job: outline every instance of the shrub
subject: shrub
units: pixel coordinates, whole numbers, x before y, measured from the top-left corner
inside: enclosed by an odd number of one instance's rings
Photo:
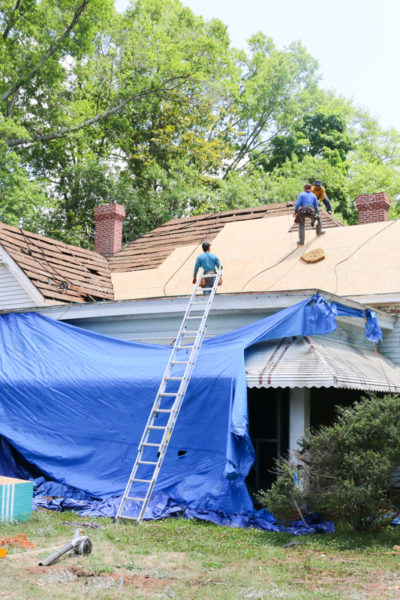
[[[393,488],[393,474],[400,461],[400,396],[387,395],[381,399],[372,394],[356,402],[352,407],[338,408],[338,417],[334,424],[308,433],[301,443],[301,450],[297,456],[301,473],[302,485],[297,487],[296,503],[300,506],[307,505],[310,510],[316,510],[338,521],[342,521],[356,530],[371,529],[383,526],[393,519],[393,515],[400,512],[400,498]],[[278,516],[284,512],[284,500],[286,492],[286,509],[292,504],[288,479],[291,468],[293,477],[293,469],[287,461],[281,459],[278,463],[281,473],[269,492],[265,492],[263,496],[265,507]]]
[[[281,459],[277,464],[278,477],[269,490],[261,490],[257,495],[258,501],[272,512],[276,518],[285,523],[291,522],[298,519],[302,516],[302,510],[304,507],[304,496],[301,485],[299,483],[296,467],[288,461]]]

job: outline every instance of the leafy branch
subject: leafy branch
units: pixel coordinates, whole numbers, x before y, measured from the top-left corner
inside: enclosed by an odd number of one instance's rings
[[[176,82],[176,84],[169,87],[163,86],[161,87],[148,89],[133,95],[125,99],[115,106],[110,108],[95,116],[91,117],[76,125],[69,127],[62,127],[57,131],[53,131],[47,134],[36,134],[28,138],[24,137],[5,140],[8,147],[11,148],[24,145],[26,147],[31,146],[38,142],[47,142],[52,140],[65,138],[70,134],[91,126],[105,119],[114,114],[122,111],[126,106],[132,102],[153,94],[158,96],[167,97],[174,90],[178,88],[182,80],[188,81],[189,76],[182,76],[169,79],[169,83]],[[183,98],[174,98],[174,100],[180,102],[188,102]]]
[[[6,101],[10,96],[14,96],[19,90],[23,84],[32,79],[41,69],[47,60],[53,56],[60,48],[62,44],[75,27],[83,13],[91,1],[92,0],[84,0],[75,11],[72,20],[65,30],[48,49],[42,57],[36,66],[27,71],[25,75],[7,89],[0,97],[0,101]],[[4,40],[4,33],[3,38]]]

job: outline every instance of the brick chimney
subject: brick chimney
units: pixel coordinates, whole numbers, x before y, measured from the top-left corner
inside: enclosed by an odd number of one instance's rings
[[[125,206],[115,203],[113,204],[106,204],[97,206],[94,211],[95,225],[95,246],[94,250],[104,256],[112,256],[122,248],[122,231],[123,221],[125,217]]]
[[[359,215],[359,224],[363,224],[375,222],[385,221],[389,220],[388,211],[390,207],[390,201],[387,194],[383,192],[378,193],[368,194],[357,196],[356,203]]]

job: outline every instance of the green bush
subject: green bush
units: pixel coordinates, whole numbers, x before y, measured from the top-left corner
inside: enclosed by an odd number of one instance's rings
[[[257,500],[271,511],[278,520],[284,523],[288,523],[301,518],[305,499],[302,488],[299,484],[296,466],[288,461],[281,459],[277,464],[279,475],[268,491],[261,490],[257,495]]]
[[[307,506],[309,510],[318,511],[329,517],[342,522],[357,530],[378,528],[387,524],[400,510],[400,495],[393,486],[396,467],[400,464],[400,396],[388,395],[382,398],[371,395],[355,403],[352,407],[338,408],[338,417],[334,424],[308,433],[301,443],[301,450],[298,455],[299,465],[298,469],[301,473],[301,486],[295,486],[297,490],[296,503],[300,506]],[[278,516],[293,504],[288,478],[293,467],[282,458],[278,463],[281,473],[269,491],[262,494],[264,506]]]

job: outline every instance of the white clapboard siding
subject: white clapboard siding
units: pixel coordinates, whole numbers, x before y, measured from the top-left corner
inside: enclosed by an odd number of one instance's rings
[[[9,270],[5,264],[0,264],[0,310],[28,307],[36,305],[33,299],[21,284]]]
[[[106,335],[129,341],[160,344],[172,344],[176,337],[184,313],[175,315],[163,314],[161,310],[158,317],[148,315],[110,319],[68,319],[64,315],[64,320],[76,326]],[[210,314],[207,324],[206,338],[212,337],[226,333],[264,318],[272,313],[272,311],[245,313],[239,311],[233,314]],[[337,331],[329,334],[329,338],[372,349],[372,344],[365,337],[363,322],[361,327],[355,327],[360,319],[354,319],[354,323],[339,323]]]
[[[380,352],[390,359],[395,363],[400,366],[400,319],[398,318],[395,323],[392,331],[385,332],[383,342],[380,347]]]

